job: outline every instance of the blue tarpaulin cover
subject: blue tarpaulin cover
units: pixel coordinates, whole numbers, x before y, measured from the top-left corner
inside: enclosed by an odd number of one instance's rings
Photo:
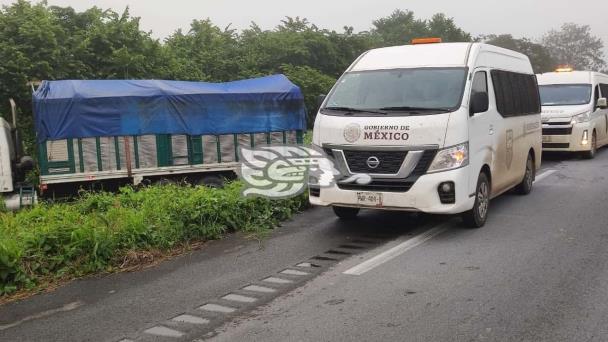
[[[306,129],[306,116],[303,96],[299,88],[281,74],[257,79],[218,83],[148,80],[84,80],[44,81],[33,95],[35,122],[38,141],[96,137],[160,134],[212,135],[246,133],[257,133]]]

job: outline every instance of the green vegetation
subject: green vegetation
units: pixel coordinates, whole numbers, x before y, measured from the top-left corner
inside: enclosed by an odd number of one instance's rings
[[[50,6],[45,2],[36,3],[25,0],[19,0],[0,9],[0,113],[8,114],[8,98],[15,98],[21,112],[20,123],[27,153],[34,156],[34,138],[31,99],[31,87],[27,85],[28,81],[67,79],[164,79],[220,82],[279,73],[284,73],[304,91],[309,112],[309,125],[313,122],[317,110],[316,97],[322,93],[327,93],[340,75],[362,51],[382,46],[406,44],[412,37],[427,36],[440,36],[446,41],[472,41],[471,35],[458,27],[452,19],[440,13],[427,20],[416,18],[413,12],[397,10],[387,17],[373,21],[370,31],[356,32],[347,25],[342,32],[322,29],[302,18],[287,18],[272,30],[262,29],[254,23],[247,29],[239,31],[229,28],[220,28],[208,19],[192,21],[189,31],[178,30],[163,41],[158,40],[140,28],[139,19],[131,16],[128,7],[122,14],[94,7],[80,13],[69,7]]]
[[[551,71],[557,63],[572,63],[578,68],[592,67],[604,68],[602,40],[592,36],[589,27],[567,24],[559,31],[551,31],[539,42],[507,35],[474,37],[457,26],[454,20],[439,12],[429,19],[418,18],[412,11],[397,10],[385,17],[372,20],[369,31],[356,32],[348,25],[341,31],[322,29],[303,18],[286,18],[271,30],[263,29],[254,23],[247,29],[240,31],[230,28],[220,28],[208,19],[193,21],[187,31],[178,30],[161,42],[140,28],[139,19],[130,15],[128,7],[122,14],[94,7],[80,13],[69,7],[50,6],[45,2],[18,0],[0,10],[0,113],[8,114],[8,97],[16,100],[21,111],[20,124],[27,154],[35,155],[33,125],[31,110],[31,88],[27,85],[28,81],[66,79],[151,79],[200,80],[214,82],[234,80],[278,73],[284,73],[304,91],[309,112],[309,125],[313,121],[317,108],[316,97],[321,93],[327,93],[340,74],[363,52],[371,48],[406,44],[414,37],[441,37],[445,42],[466,41],[486,41],[529,54],[537,72]],[[569,48],[576,41],[576,49]],[[555,53],[556,58],[547,58]]]
[[[9,294],[21,289],[35,288],[43,283],[72,278],[94,273],[117,270],[131,254],[154,251],[167,252],[189,243],[216,239],[226,232],[241,231],[259,236],[307,206],[307,198],[303,195],[292,199],[276,201],[260,198],[246,198],[241,196],[241,183],[235,181],[222,190],[202,187],[163,186],[149,187],[136,191],[130,188],[123,188],[119,194],[101,193],[84,193],[75,203],[63,204],[42,204],[30,210],[14,213],[0,213],[0,296]]]

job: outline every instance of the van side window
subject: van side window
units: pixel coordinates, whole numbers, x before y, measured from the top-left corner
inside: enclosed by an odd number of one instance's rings
[[[518,73],[499,70],[492,70],[491,73],[493,85],[495,90],[497,110],[504,117],[510,117],[537,114],[541,112],[540,98],[536,76],[532,75]]]
[[[471,95],[472,96],[476,93],[487,93],[488,91],[487,78],[487,73],[484,71],[478,71],[480,72],[476,72],[474,77],[472,86]]]

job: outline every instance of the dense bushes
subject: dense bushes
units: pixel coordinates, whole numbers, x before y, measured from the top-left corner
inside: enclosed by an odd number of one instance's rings
[[[303,18],[287,18],[271,29],[263,29],[254,23],[244,30],[218,26],[208,19],[202,18],[192,21],[188,29],[176,31],[162,41],[140,27],[140,20],[130,14],[128,8],[121,12],[93,7],[83,11],[50,5],[43,1],[17,0],[8,5],[0,7],[0,108],[0,115],[9,115],[8,98],[15,98],[21,113],[19,122],[27,154],[34,155],[34,132],[29,81],[67,79],[163,79],[220,82],[262,76],[284,72],[300,87],[306,96],[310,124],[316,113],[316,97],[329,91],[334,82],[358,55],[371,48],[408,42],[406,31],[415,26],[419,34],[430,32],[447,40],[471,40],[470,35],[457,28],[452,19],[444,16],[436,16],[429,20],[416,19],[411,11],[395,11],[388,19],[376,21],[370,31],[356,32],[350,26],[341,31],[322,29]]]
[[[243,198],[240,193],[241,183],[229,184],[225,189],[195,188],[174,186],[152,187],[137,191],[125,187],[119,194],[100,193],[96,194],[85,193],[76,203],[62,204],[42,204],[30,210],[14,214],[0,213],[0,295],[9,294],[21,288],[32,288],[41,282],[89,274],[94,272],[109,271],[121,265],[128,253],[156,250],[167,251],[189,242],[215,239],[229,231],[242,231],[261,234],[304,207],[307,202],[304,196],[286,200],[276,201],[260,198]]]

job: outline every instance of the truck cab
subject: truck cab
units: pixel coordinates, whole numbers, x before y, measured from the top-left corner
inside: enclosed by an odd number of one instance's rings
[[[11,125],[7,121],[0,117],[0,193],[10,193],[14,191],[13,176],[12,165],[15,159],[15,150],[13,142]]]
[[[17,210],[23,207],[35,204],[37,200],[37,195],[32,186],[28,184],[24,183],[26,173],[33,169],[34,165],[34,161],[31,157],[22,155],[21,143],[16,125],[17,119],[16,103],[11,99],[10,101],[12,113],[13,123],[11,124],[4,119],[0,117],[0,201],[4,202],[3,207],[9,210]]]

